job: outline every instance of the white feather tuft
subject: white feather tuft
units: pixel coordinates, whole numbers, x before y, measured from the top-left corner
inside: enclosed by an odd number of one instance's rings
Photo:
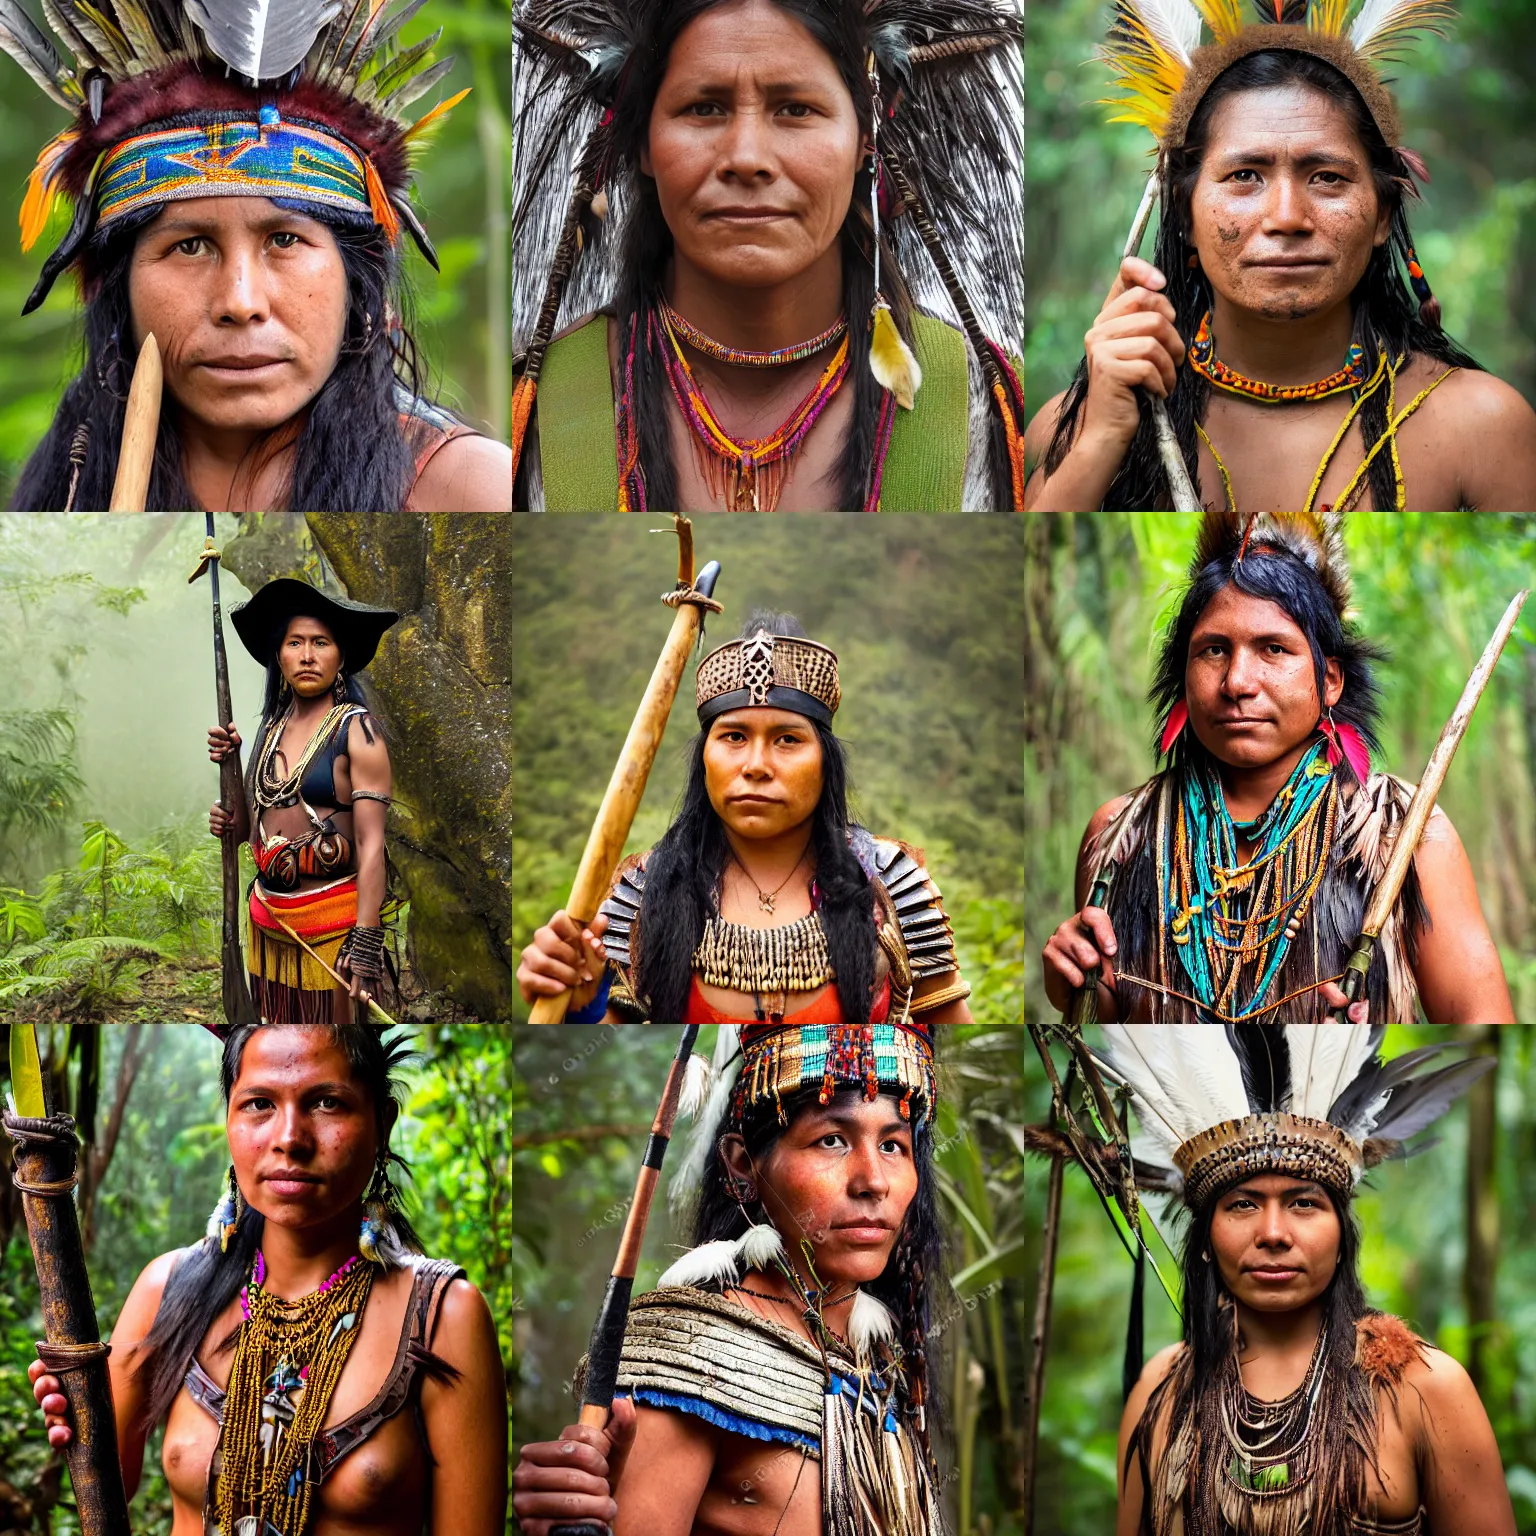
[[[663,1273],[658,1281],[658,1288],[717,1284],[722,1286],[735,1283],[740,1278],[737,1263],[737,1240],[721,1239],[704,1243],[688,1251]]]
[[[761,1271],[784,1256],[784,1248],[779,1232],[772,1226],[764,1223],[754,1225],[740,1238],[735,1241],[736,1254],[744,1270],[755,1269]]]
[[[685,1079],[679,1105],[680,1113],[696,1120],[706,1101],[710,1085],[711,1071],[709,1062],[698,1050],[690,1052],[685,1071]]]
[[[1365,0],[1350,28],[1349,37],[1356,50],[1367,56],[1390,53],[1395,47],[1410,41],[1408,34],[1417,31],[1440,33],[1455,19],[1455,10],[1448,0]]]
[[[891,1343],[895,1340],[895,1319],[889,1309],[875,1297],[862,1289],[857,1289],[848,1323],[848,1341],[858,1362],[868,1359],[873,1345],[878,1342]]]
[[[1373,1029],[1367,1024],[1285,1025],[1291,1063],[1292,1092],[1289,1108],[1292,1114],[1325,1120],[1332,1105],[1374,1055]]]
[[[1165,51],[1187,66],[1200,42],[1202,23],[1200,13],[1190,0],[1130,0],[1149,33]]]
[[[704,1170],[720,1136],[730,1096],[740,1072],[741,1062],[738,1031],[735,1025],[720,1025],[718,1031],[713,1055],[712,1074],[713,1084],[703,1110],[697,1118],[683,1157],[669,1182],[668,1205],[674,1214],[678,1213],[702,1184]]]
[[[1127,1025],[1108,1024],[1101,1026],[1110,1046],[1106,1061],[1112,1076],[1132,1090],[1137,1118],[1143,1135],[1136,1140],[1163,1166],[1172,1167],[1175,1148],[1199,1132],[1225,1120],[1239,1118],[1251,1112],[1239,1064],[1223,1029],[1161,1024]]]

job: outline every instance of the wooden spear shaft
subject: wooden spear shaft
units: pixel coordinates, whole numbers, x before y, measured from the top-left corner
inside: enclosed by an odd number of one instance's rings
[[[1367,976],[1378,938],[1398,897],[1453,758],[1530,592],[1526,588],[1513,597],[1472,673],[1451,716],[1442,731],[1394,841],[1387,868],[1375,888],[1362,923],[1362,931],[1339,984],[1349,1002],[1333,1011],[1332,1022],[1347,1022],[1347,1006],[1365,995]]]
[[[113,512],[144,512],[154,458],[162,397],[163,377],[161,354],[153,333],[148,333],[141,346],[129,390],[118,467],[109,509]]]
[[[1030,1372],[1025,1410],[1023,1483],[1024,1491],[1023,1536],[1031,1536],[1034,1529],[1035,1478],[1037,1465],[1038,1435],[1049,1339],[1049,1330],[1059,1232],[1065,1158],[1053,1154],[1050,1164],[1043,1238],[1032,1332]]]
[[[670,633],[658,659],[615,766],[581,859],[565,910],[580,929],[591,923],[608,891],[646,785],[688,657],[702,625],[705,608],[686,597],[678,602]],[[687,518],[674,519],[680,543],[679,589],[710,600],[720,568],[718,562],[710,562],[694,582],[692,530]],[[570,1001],[569,991],[556,996],[537,998],[530,1011],[531,1024],[562,1023]]]

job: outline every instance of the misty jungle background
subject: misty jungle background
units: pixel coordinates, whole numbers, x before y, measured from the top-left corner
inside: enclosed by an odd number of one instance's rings
[[[1155,767],[1152,720],[1145,700],[1155,641],[1177,613],[1198,528],[1198,514],[1097,513],[1026,516],[1026,934],[1026,1018],[1047,1015],[1039,954],[1051,932],[1074,911],[1073,874],[1080,841],[1091,814],[1103,803],[1145,781]],[[1526,514],[1353,514],[1346,527],[1358,621],[1366,636],[1387,646],[1391,658],[1378,667],[1387,769],[1415,782],[1509,599],[1536,576],[1536,517]],[[1468,850],[1485,916],[1501,955],[1519,1020],[1536,1020],[1536,614],[1525,610],[1462,742],[1438,799]]]
[[[434,272],[405,234],[407,281],[415,289],[415,330],[427,383],[445,403],[504,438],[510,397],[509,316],[510,37],[510,0],[435,0],[402,27],[397,42],[411,47],[443,27],[434,57],[455,56],[455,67],[410,110],[414,118],[467,86],[474,89],[440,124],[418,158],[415,204],[437,251],[442,272]],[[49,425],[65,384],[78,372],[81,356],[76,283],[61,276],[44,305],[28,317],[20,312],[44,261],[69,227],[70,207],[61,201],[39,242],[26,254],[20,250],[16,222],[28,175],[42,145],[68,123],[9,57],[0,59],[0,209],[0,453],[0,506],[8,505],[19,470]],[[33,18],[46,28],[34,3]]]
[[[1457,1040],[1498,1057],[1498,1068],[1420,1139],[1428,1147],[1406,1161],[1388,1162],[1369,1172],[1354,1205],[1364,1233],[1361,1273],[1370,1305],[1395,1314],[1470,1371],[1495,1430],[1521,1536],[1536,1534],[1536,1239],[1528,1218],[1536,1193],[1536,1031],[1526,1026],[1446,1028],[1392,1026],[1382,1051],[1388,1058],[1436,1041]],[[1133,1267],[1082,1170],[1066,1165],[1040,1433],[1034,1536],[1089,1536],[1114,1530],[1116,1441],[1121,1413],[1121,1378]],[[1026,1160],[1024,1222],[1031,1318],[1034,1314],[1049,1163],[1033,1154]],[[1177,1314],[1149,1267],[1145,1295],[1145,1359],[1181,1336]],[[1033,1047],[1025,1060],[1024,1122],[1038,1126],[1050,1120],[1050,1092]],[[1183,1223],[1165,1218],[1164,1200],[1154,1197],[1146,1208],[1176,1253],[1181,1252]],[[1149,1234],[1157,1264],[1177,1291],[1179,1263]],[[1056,1050],[1058,1072],[1066,1072],[1066,1053]]]
[[[1408,47],[1387,71],[1400,106],[1405,143],[1425,158],[1433,181],[1407,210],[1418,256],[1443,309],[1444,325],[1483,365],[1536,401],[1536,292],[1531,281],[1536,250],[1536,7],[1530,0],[1459,0],[1450,34]],[[1109,124],[1101,99],[1112,95],[1110,72],[1092,57],[1108,29],[1110,7],[1101,0],[1053,0],[1027,8],[1026,264],[1031,286],[1027,310],[1026,392],[1031,415],[1067,384],[1082,355],[1082,338],[1109,289],[1151,162],[1151,136],[1133,124]],[[1150,256],[1156,226],[1148,231],[1142,254]]]
[[[104,1339],[140,1271],[156,1256],[199,1240],[228,1168],[224,1106],[218,1090],[220,1046],[196,1025],[45,1027],[39,1035],[56,1108],[74,1113],[84,1141],[78,1207],[94,1299]],[[516,1300],[512,1276],[509,1096],[512,1092],[510,1047],[504,1032],[477,1026],[430,1025],[415,1040],[423,1061],[405,1072],[409,1093],[391,1145],[411,1162],[411,1178],[399,1180],[427,1253],[458,1262],[489,1303],[510,1377]],[[77,1536],[79,1529],[63,1461],[51,1453],[26,1375],[36,1338],[42,1337],[36,1278],[18,1194],[11,1185],[11,1141],[0,1137],[0,1530],[32,1536]],[[160,1464],[160,1430],[146,1450],[143,1482],[130,1508],[135,1536],[169,1536],[172,1501]],[[8,1059],[9,1026],[0,1026],[0,1076]]]
[[[722,615],[709,615],[701,655],[738,634],[750,610],[761,607],[796,613],[809,635],[838,652],[843,699],[834,728],[850,751],[851,810],[876,835],[902,839],[923,849],[953,921],[962,972],[974,988],[968,1004],[978,1022],[1017,1023],[1022,1010],[1021,613],[1021,524],[1015,519],[785,515],[769,519],[711,516],[694,519],[696,565],[720,559]],[[677,545],[668,520],[615,515],[513,520],[513,954],[565,903],[588,831],[672,619],[657,598],[676,582]],[[644,850],[660,839],[682,794],[685,749],[696,732],[693,663],[687,668],[625,852]],[[527,1017],[519,994],[513,1018]]]
[[[0,514],[0,974],[0,1019],[142,1022],[220,1019],[220,846],[206,828],[219,783],[205,740],[215,712],[209,581],[187,582],[204,544],[204,517],[185,514],[143,516]],[[275,575],[294,576],[402,613],[364,677],[390,729],[395,794],[387,838],[406,906],[401,1018],[504,1020],[509,1006],[506,738],[506,528],[494,516],[242,515],[216,519],[233,712],[248,754],[260,713],[264,677],[228,621],[231,607]],[[254,873],[248,846],[242,849],[242,890]]]
[[[577,1417],[569,1383],[598,1311],[631,1197],[638,1163],[677,1042],[677,1031],[615,1026],[515,1030],[513,1064],[513,1283],[520,1301],[514,1329],[513,1444],[549,1438]],[[940,1218],[946,1236],[948,1285],[939,1287],[929,1338],[930,1375],[941,1396],[952,1435],[936,1449],[954,1536],[1021,1536],[1021,1397],[1026,1339],[1024,1240],[1021,1230],[1023,1032],[957,1024],[938,1030],[939,1108],[934,1146]],[[634,1294],[653,1289],[662,1271],[689,1245],[690,1228],[662,1198],[688,1146],[688,1122],[680,1119],[648,1225]],[[718,1026],[703,1026],[696,1049],[712,1054]]]

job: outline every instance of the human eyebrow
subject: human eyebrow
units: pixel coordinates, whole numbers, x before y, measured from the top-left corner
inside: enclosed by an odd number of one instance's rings
[[[211,223],[189,219],[169,219],[156,223],[152,232],[157,235],[174,234],[183,239],[195,236],[209,237],[220,233],[219,226]],[[267,233],[301,224],[305,225],[315,222],[300,214],[279,211],[271,215],[251,222],[247,227],[261,233]]]
[[[1245,149],[1240,148],[1218,152],[1214,162],[1217,170],[1227,170],[1245,167],[1270,168],[1280,163],[1283,158],[1271,149]],[[1312,169],[1320,166],[1356,168],[1357,159],[1346,152],[1328,149],[1319,149],[1284,157],[1290,163],[1301,169]]]
[[[860,1117],[855,1113],[849,1113],[825,1110],[818,1117],[818,1123],[829,1123],[838,1127],[852,1127],[857,1125]],[[882,1126],[878,1132],[879,1137],[884,1138],[894,1131],[910,1131],[909,1123],[899,1120],[894,1120]]]

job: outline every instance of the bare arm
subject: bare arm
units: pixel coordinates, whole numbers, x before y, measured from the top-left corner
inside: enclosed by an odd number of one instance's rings
[[[1536,412],[1516,389],[1487,373],[1465,373],[1447,381],[1446,387],[1456,386],[1455,411],[1451,414],[1449,450],[1458,466],[1461,508],[1502,512],[1536,510]]]
[[[634,1446],[614,1491],[619,1513],[613,1527],[613,1536],[691,1536],[698,1508],[713,1472],[719,1433],[702,1419],[676,1411],[652,1408],[638,1405]]]
[[[507,1402],[505,1380],[495,1327],[485,1299],[473,1285],[462,1279],[451,1282],[443,1299],[432,1349],[462,1374],[452,1384],[426,1379],[420,1400],[430,1449],[443,1474],[434,1479],[431,1536],[497,1536],[505,1529],[507,1504]]]
[[[1414,1368],[1406,1382],[1405,1407],[1411,1393],[1417,1397],[1420,1418],[1416,1448],[1421,1496],[1430,1532],[1477,1532],[1479,1536],[1516,1536],[1515,1518],[1496,1440],[1488,1416],[1465,1369],[1450,1356],[1431,1348],[1426,1366]]]
[[[1516,1023],[1499,955],[1482,912],[1471,866],[1464,848],[1449,818],[1438,807],[1431,817],[1414,860],[1431,924],[1417,935],[1418,954],[1415,974],[1427,1021],[1433,1023],[1456,1024]]]
[[[1131,1439],[1141,1419],[1153,1391],[1166,1375],[1181,1345],[1172,1345],[1159,1352],[1145,1366],[1125,1405],[1119,1434],[1117,1460],[1119,1491],[1116,1536],[1139,1536],[1143,1506],[1142,1469],[1139,1459],[1133,1462],[1128,1460]],[[1163,1436],[1160,1428],[1153,1438],[1153,1456],[1159,1452]]]
[[[358,873],[358,926],[378,927],[385,891],[385,826],[388,806],[371,798],[355,798],[351,806]],[[370,743],[360,720],[354,718],[348,727],[347,750],[350,780],[354,798],[359,789],[386,795],[391,793],[392,778],[388,752],[381,733],[374,727]]]

